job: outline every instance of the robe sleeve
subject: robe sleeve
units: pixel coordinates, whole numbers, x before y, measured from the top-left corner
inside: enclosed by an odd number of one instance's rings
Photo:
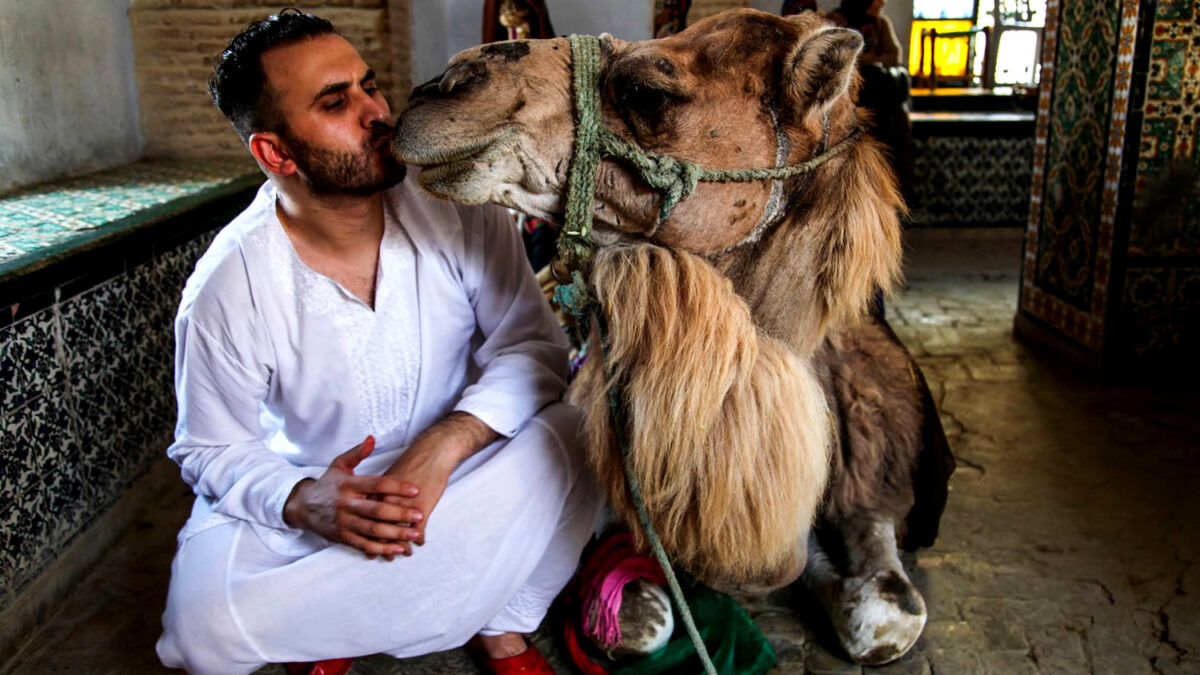
[[[211,331],[203,327],[194,310],[184,308],[177,319],[175,375],[178,415],[174,441],[167,454],[180,465],[183,479],[198,495],[208,498],[214,512],[280,529],[290,529],[283,519],[283,507],[294,486],[314,472],[295,465],[270,450],[267,443],[272,433],[260,420],[261,404],[267,397],[270,378],[269,370],[254,358],[254,341],[218,322]],[[226,316],[227,320],[245,324],[245,317]]]
[[[542,407],[560,398],[566,387],[569,344],[538,284],[525,255],[519,232],[507,212],[498,207],[464,209],[464,246],[463,279],[474,310],[480,342],[472,354],[482,376],[465,389],[454,410],[472,414],[501,435],[511,437]]]

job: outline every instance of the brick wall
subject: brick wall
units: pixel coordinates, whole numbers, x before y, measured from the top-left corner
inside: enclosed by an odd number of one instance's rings
[[[247,152],[226,120],[212,105],[206,86],[213,62],[231,38],[247,24],[279,10],[282,5],[291,4],[329,19],[338,31],[352,43],[377,72],[380,84],[393,110],[397,113],[411,87],[408,24],[408,0],[332,0],[284,3],[261,0],[132,0],[129,14],[135,53],[142,127],[147,155],[185,157],[239,155]]]
[[[701,19],[716,13],[726,10],[736,8],[742,8],[750,6],[749,0],[694,0],[688,14],[688,25],[694,24]],[[773,11],[778,12],[778,7]],[[779,4],[783,4],[781,0]]]

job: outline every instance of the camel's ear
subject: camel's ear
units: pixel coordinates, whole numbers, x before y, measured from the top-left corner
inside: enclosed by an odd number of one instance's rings
[[[792,78],[787,87],[798,109],[811,113],[824,110],[848,89],[856,67],[857,57],[863,46],[863,39],[857,31],[843,28],[824,27],[796,46],[787,59],[785,72]]]
[[[611,34],[604,32],[599,37],[599,43],[601,51],[601,55],[604,60],[608,60],[617,52],[621,50],[629,44],[628,42],[614,38]]]

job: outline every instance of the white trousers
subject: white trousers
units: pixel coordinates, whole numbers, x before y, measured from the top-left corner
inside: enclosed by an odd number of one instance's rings
[[[476,633],[533,632],[544,617],[550,604],[575,571],[582,549],[595,528],[604,501],[586,468],[579,436],[579,412],[561,403],[542,410],[516,437],[490,445],[458,469],[427,523],[426,544],[391,562],[367,559],[362,552],[336,543],[299,557],[283,555],[265,546],[248,523],[236,521],[205,529],[181,541],[174,561],[158,654],[164,664],[197,673],[228,675],[251,672],[268,663],[307,661],[385,653],[404,658],[459,647]]]

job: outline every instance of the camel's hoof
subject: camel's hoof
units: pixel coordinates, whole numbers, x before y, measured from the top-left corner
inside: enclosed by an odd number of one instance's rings
[[[833,623],[843,647],[852,660],[863,665],[881,665],[899,659],[916,643],[926,622],[926,608],[922,597],[909,581],[893,570],[887,570],[868,577],[849,577],[842,581],[840,611],[834,613]]]
[[[667,644],[674,629],[673,613],[667,593],[660,586],[639,578],[627,584],[622,591],[622,604],[618,615],[621,632],[621,643],[615,646],[596,645],[615,660],[646,656],[657,651]]]

